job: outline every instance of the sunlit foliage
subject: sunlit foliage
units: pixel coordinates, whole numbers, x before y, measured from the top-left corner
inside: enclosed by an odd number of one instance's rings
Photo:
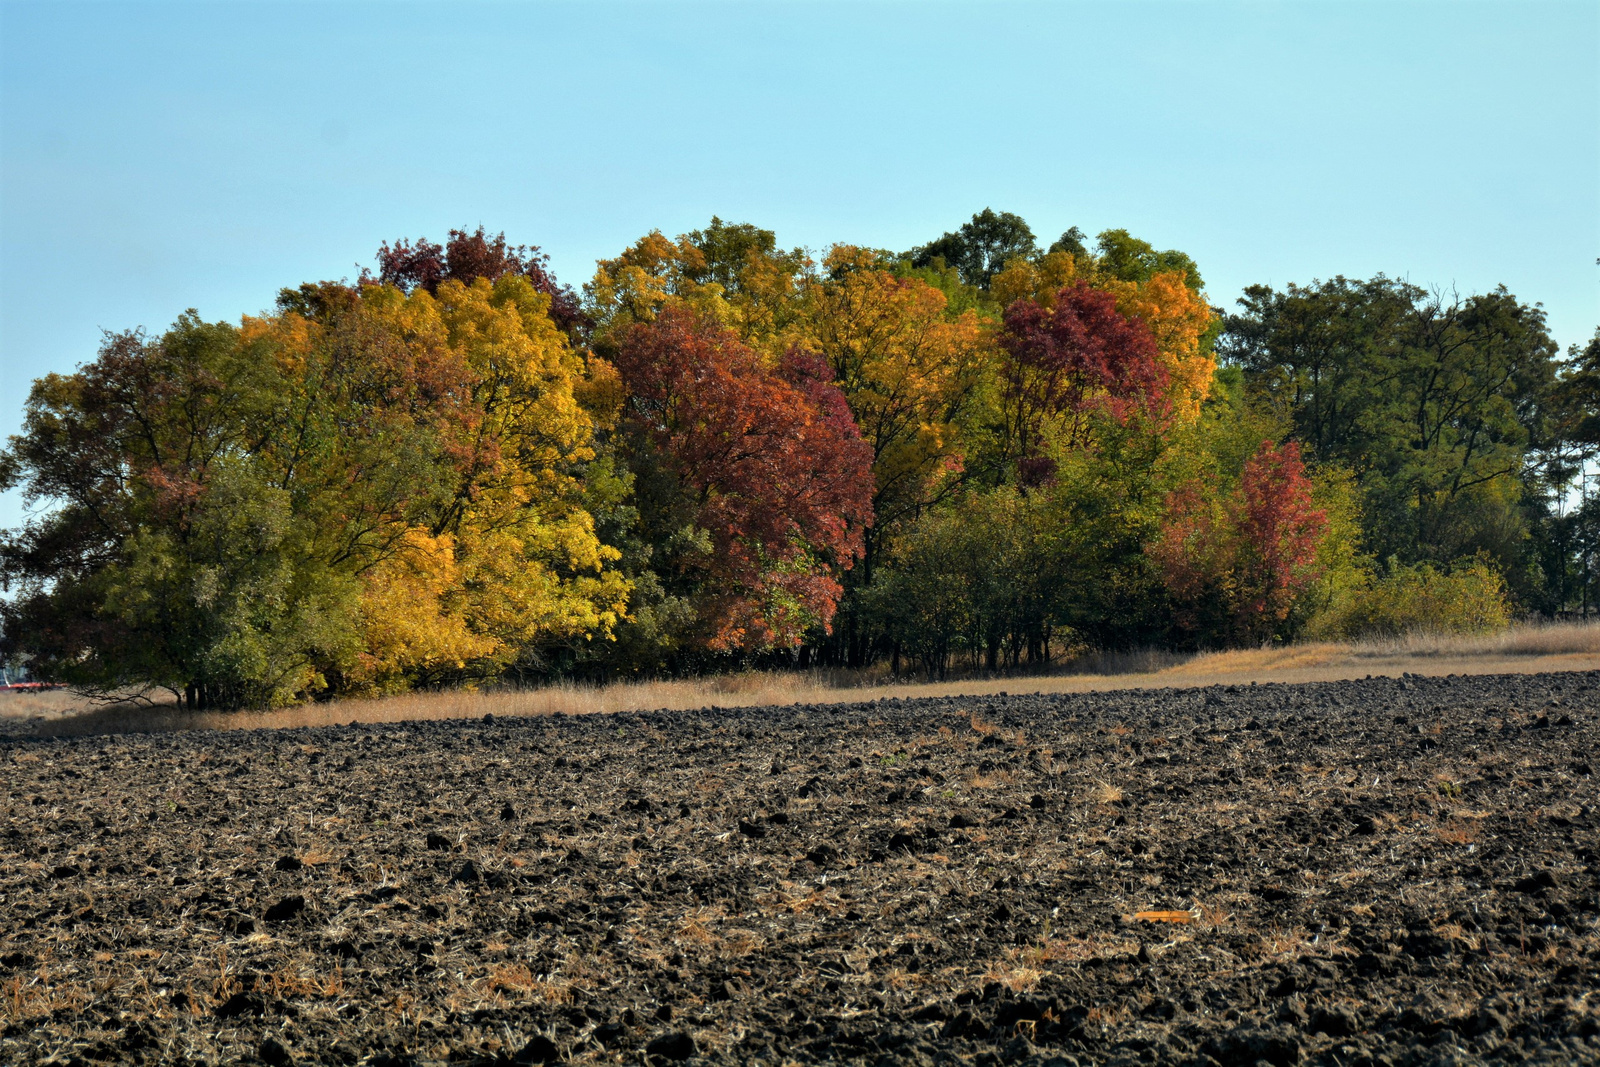
[[[772,230],[719,218],[675,238],[654,230],[598,265],[580,295],[556,280],[543,253],[482,229],[386,243],[356,283],[317,282],[282,291],[275,311],[228,325],[186,314],[163,335],[110,334],[91,363],[35,382],[21,431],[0,454],[0,488],[20,487],[36,510],[27,524],[0,537],[0,656],[99,693],[172,691],[192,707],[258,706],[482,681],[657,674],[814,662],[943,673],[1036,666],[1084,649],[1223,646],[1408,629],[1494,627],[1515,611],[1587,608],[1600,505],[1570,497],[1600,448],[1600,340],[1561,363],[1540,311],[1503,291],[1449,299],[1385,277],[1249,289],[1229,318],[1210,305],[1196,261],[1114,228],[1091,239],[1073,226],[1045,248],[1020,216],[988,209],[904,254],[842,242],[818,252],[780,248]]]

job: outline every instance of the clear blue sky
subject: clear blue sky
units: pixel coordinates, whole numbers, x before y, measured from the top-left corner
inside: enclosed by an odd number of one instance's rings
[[[1595,2],[963,3],[88,4],[0,3],[0,436],[16,431],[30,380],[93,358],[101,329],[162,328],[188,306],[221,320],[270,307],[278,287],[355,273],[383,240],[481,224],[547,250],[559,277],[578,286],[605,257],[654,227],[675,235],[718,215],[775,229],[781,243],[821,249],[836,240],[902,249],[953,228],[985,205],[1022,214],[1046,242],[1073,224],[1092,234],[1114,226],[1197,258],[1214,304],[1231,305],[1244,285],[1387,273],[1466,294],[1503,283],[1524,300],[1543,302],[1562,346],[1586,339],[1600,322],[1600,8]],[[15,498],[0,501],[0,526],[21,515]]]

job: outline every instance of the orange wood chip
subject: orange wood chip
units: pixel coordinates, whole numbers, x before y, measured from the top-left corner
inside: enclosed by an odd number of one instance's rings
[[[1193,915],[1188,911],[1158,910],[1136,912],[1133,917],[1136,920],[1154,922],[1189,923],[1194,919]]]

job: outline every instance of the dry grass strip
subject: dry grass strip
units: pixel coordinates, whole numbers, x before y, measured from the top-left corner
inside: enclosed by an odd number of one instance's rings
[[[1537,673],[1600,669],[1600,622],[1518,626],[1497,634],[1477,636],[1415,634],[1402,638],[1346,643],[1316,643],[1192,655],[1157,652],[1092,655],[1060,664],[1049,673],[930,682],[894,681],[883,672],[751,672],[686,680],[590,685],[563,683],[537,688],[419,692],[378,700],[342,701],[264,712],[190,713],[171,705],[93,704],[68,692],[0,693],[0,719],[26,719],[38,734],[63,735],[203,729],[280,728],[511,716],[530,716],[861,702],[889,698],[991,695],[1004,692],[1089,692],[1151,688],[1184,688],[1223,684],[1329,682],[1370,676]]]

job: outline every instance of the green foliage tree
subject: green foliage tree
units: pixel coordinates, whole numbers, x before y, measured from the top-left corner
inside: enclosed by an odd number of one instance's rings
[[[745,293],[760,295],[763,290],[758,277],[772,269],[790,276],[798,274],[806,264],[807,258],[803,250],[797,249],[785,253],[777,250],[775,233],[747,223],[729,224],[714,215],[705,230],[693,230],[684,239],[700,253],[701,261],[685,270],[688,277],[698,284],[717,283],[729,297]]]
[[[1557,420],[1556,435],[1563,442],[1574,447],[1575,452],[1590,456],[1600,452],[1600,328],[1583,347],[1570,346],[1566,363],[1549,405],[1553,416]]]
[[[929,677],[944,678],[969,637],[978,628],[972,579],[979,569],[983,546],[958,509],[944,508],[927,512],[895,542],[892,559],[863,594],[861,609],[873,618],[891,644],[894,672],[899,674],[902,654],[918,662]]]
[[[1127,229],[1107,229],[1097,236],[1096,269],[1105,276],[1126,282],[1145,282],[1156,274],[1173,272],[1182,273],[1190,289],[1198,291],[1204,288],[1203,280],[1193,259],[1183,252],[1174,250],[1158,251],[1150,243],[1131,236]]]
[[[1034,258],[1039,252],[1033,231],[1021,217],[1009,212],[996,212],[986,207],[956,230],[903,254],[915,267],[926,267],[941,261],[957,270],[963,282],[986,290],[993,275],[1003,269],[1006,263],[1013,258]]]
[[[1086,235],[1079,227],[1073,226],[1066,231],[1054,242],[1048,248],[1048,253],[1059,253],[1064,252],[1071,255],[1076,259],[1086,261],[1091,258],[1084,240]]]
[[[58,507],[0,541],[0,577],[18,594],[2,608],[8,654],[25,654],[48,676],[101,692],[156,684],[201,705],[281,702],[315,682],[317,659],[346,645],[355,627],[355,586],[333,575],[311,550],[316,533],[260,447],[279,424],[277,401],[287,385],[270,353],[243,341],[236,327],[203,322],[191,312],[157,341],[133,333],[108,336],[97,361],[75,375],[48,375],[31,392],[24,429],[0,457],[0,485],[24,487],[30,500]]]
[[[1341,464],[1353,472],[1362,489],[1367,547],[1376,557],[1443,563],[1485,551],[1508,576],[1519,573],[1527,525],[1519,506],[1533,486],[1532,450],[1541,438],[1556,379],[1556,354],[1539,307],[1522,304],[1503,289],[1462,299],[1428,294],[1415,286],[1380,276],[1364,282],[1341,278],[1278,292],[1262,285],[1249,288],[1240,302],[1244,311],[1228,319],[1223,355],[1243,370],[1250,395],[1284,413],[1314,459]]]

